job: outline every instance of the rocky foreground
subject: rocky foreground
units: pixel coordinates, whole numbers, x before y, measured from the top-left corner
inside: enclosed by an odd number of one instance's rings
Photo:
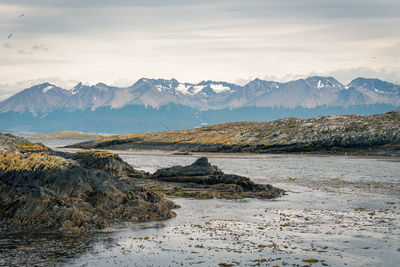
[[[167,219],[177,215],[170,209],[179,207],[171,201],[166,199],[162,193],[179,197],[216,198],[232,198],[255,197],[264,199],[277,197],[283,194],[283,190],[267,185],[255,184],[245,177],[225,174],[217,167],[209,164],[207,158],[201,158],[191,165],[184,167],[178,166],[159,170],[153,174],[135,170],[115,154],[103,151],[81,151],[73,154],[53,151],[41,144],[33,144],[22,138],[0,133],[0,225],[7,230],[16,232],[28,230],[42,231],[83,232],[104,228],[118,222],[132,222]]]
[[[78,148],[137,149],[151,149],[174,150],[197,152],[244,152],[263,153],[302,152],[357,153],[366,154],[400,156],[400,111],[393,111],[387,113],[368,116],[352,115],[343,115],[325,116],[309,119],[289,118],[268,122],[239,122],[222,124],[193,129],[175,130],[164,132],[145,133],[133,135],[127,135],[101,139],[68,146]]]
[[[53,230],[67,232],[82,232],[104,228],[116,222],[133,222],[166,219],[177,216],[171,209],[177,207],[174,203],[149,189],[137,186],[130,179],[119,179],[121,174],[134,176],[139,174],[121,160],[117,155],[104,152],[99,152],[68,154],[55,152],[42,145],[30,143],[24,139],[10,135],[0,134],[0,199],[0,217],[3,227],[10,231],[37,230]]]

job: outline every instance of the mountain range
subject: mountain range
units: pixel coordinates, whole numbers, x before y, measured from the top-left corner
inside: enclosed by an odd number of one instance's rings
[[[285,83],[255,79],[243,86],[225,82],[205,81],[196,84],[179,82],[175,79],[154,79],[142,78],[129,87],[115,87],[100,83],[90,86],[79,83],[71,89],[64,89],[49,83],[43,83],[21,91],[0,103],[0,130],[12,132],[43,132],[67,130],[114,132],[127,131],[131,132],[187,128],[212,123],[219,123],[238,120],[265,120],[281,118],[287,116],[309,117],[323,114],[346,113],[370,114],[376,112],[383,112],[398,108],[400,104],[400,85],[387,82],[378,79],[358,78],[344,85],[332,77],[314,76]],[[121,118],[129,118],[125,122],[135,123],[127,128]]]

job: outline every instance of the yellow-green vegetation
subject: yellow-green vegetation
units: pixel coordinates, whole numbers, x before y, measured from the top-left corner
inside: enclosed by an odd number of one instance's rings
[[[80,151],[75,153],[75,155],[82,157],[97,158],[107,158],[111,157],[113,158],[117,157],[117,154],[111,153],[107,151],[88,150],[87,150],[83,151]]]
[[[135,138],[140,138],[145,136],[149,134],[147,133],[142,133],[138,134],[122,134],[117,136],[113,136],[104,138],[100,138],[94,141],[98,142],[108,142],[118,140],[127,140]]]
[[[238,193],[224,192],[218,191],[212,188],[207,190],[203,189],[189,188],[185,188],[165,186],[159,185],[159,187],[152,187],[151,190],[156,193],[159,193],[174,197],[185,198],[208,199],[214,199],[212,198],[221,199],[240,199],[245,198],[250,196],[245,193]]]
[[[368,136],[372,136],[376,139],[391,135],[396,132],[399,132],[400,118],[400,112],[397,111],[384,114],[380,114],[368,116],[352,115],[345,115],[323,116],[305,120],[291,117],[269,122],[235,122],[215,125],[192,129],[178,130],[173,130],[162,132],[145,133],[129,135],[122,135],[109,138],[95,140],[99,143],[116,140],[138,143],[144,142],[149,143],[177,143],[186,144],[231,145],[262,145],[266,146],[283,145],[287,145],[295,143],[306,144],[310,144],[317,140],[330,140],[337,139],[350,141],[359,136],[361,140]]]
[[[205,199],[210,199],[214,198],[214,194],[212,192],[196,191],[181,191],[175,193],[171,192],[169,195],[182,198],[188,198]]]
[[[22,144],[20,145],[16,145],[16,147],[23,151],[28,152],[37,152],[48,151],[48,148],[41,144],[26,144],[22,145]]]
[[[170,196],[182,198],[187,198],[206,199],[210,199],[214,198],[214,196],[213,192],[200,191],[190,190],[181,190],[183,189],[177,187],[173,188],[166,186],[168,187],[162,188],[164,187],[152,187],[151,190],[156,193],[159,193],[164,194]]]
[[[28,138],[32,139],[93,139],[102,138],[103,136],[95,134],[82,133],[78,132],[70,131],[62,131],[60,132],[56,132],[48,134],[40,134],[38,133],[33,135]]]
[[[77,166],[79,165],[75,161],[56,156],[52,156],[44,153],[24,153],[16,152],[10,153],[4,152],[0,152],[0,171],[33,171],[39,169],[43,170],[55,168],[59,168],[62,169],[73,165]]]
[[[168,194],[169,191],[165,189],[158,187],[152,187],[151,190],[156,193],[167,194]]]
[[[142,141],[168,143],[190,143],[213,144],[233,145],[234,144],[243,143],[239,129],[251,125],[258,124],[255,122],[243,122],[239,123],[228,123],[224,124],[193,129],[178,130],[174,130],[163,132],[149,133],[145,133],[129,135],[123,135],[107,138],[99,139],[95,141],[98,143],[107,142],[117,140],[127,140],[136,138]]]

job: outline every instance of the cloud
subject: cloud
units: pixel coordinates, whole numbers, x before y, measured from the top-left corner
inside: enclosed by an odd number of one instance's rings
[[[355,79],[359,77],[368,78],[375,78],[379,79],[396,84],[400,84],[400,67],[385,67],[381,68],[361,67],[355,68],[343,68],[335,70],[329,71],[316,71],[300,74],[301,73],[296,74],[270,75],[264,75],[262,78],[265,80],[284,82],[293,81],[293,80],[302,79],[312,76],[323,76],[334,77],[339,81],[346,85]]]
[[[126,78],[121,78],[109,84],[112,86],[121,87],[128,87],[134,84],[137,80]]]
[[[44,0],[40,1],[20,0],[4,0],[0,5],[0,32],[16,32],[15,38],[8,42],[17,53],[5,53],[1,55],[0,70],[0,81],[11,84],[23,77],[30,79],[52,76],[67,79],[111,83],[120,78],[115,84],[125,85],[142,77],[173,77],[179,80],[193,82],[205,79],[222,80],[232,82],[245,83],[249,78],[266,76],[270,80],[290,80],[310,74],[335,74],[332,70],[340,70],[336,74],[346,80],[362,74],[379,75],[395,81],[397,76],[396,72],[368,72],[364,69],[380,70],[400,67],[399,62],[393,57],[400,54],[400,38],[398,31],[400,24],[398,13],[400,2],[396,0],[343,0],[331,1],[309,0],[284,0],[276,1],[254,0],[169,0],[123,0],[119,1],[105,0],[92,1],[88,0]],[[25,13],[24,17],[18,18],[19,13]]]
[[[334,71],[326,72],[327,75],[334,76],[339,80],[345,82],[343,83],[348,83],[352,80],[359,77],[372,78],[376,78],[397,84],[400,84],[400,67],[385,67],[376,69],[369,67],[358,67],[360,68],[343,69],[339,69]]]

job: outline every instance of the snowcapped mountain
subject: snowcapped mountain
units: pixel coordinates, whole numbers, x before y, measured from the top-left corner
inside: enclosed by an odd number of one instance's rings
[[[31,113],[35,116],[57,109],[63,108],[65,106],[66,100],[70,98],[73,92],[55,86],[48,83],[44,83],[24,90],[14,95],[0,103],[0,113],[4,113],[10,111],[21,112],[19,113],[27,112]]]
[[[243,86],[239,86],[231,83],[212,81],[203,81],[197,84],[181,83],[174,79],[156,79],[142,78],[131,86],[122,88],[110,86],[100,83],[90,86],[80,83],[70,90],[63,89],[48,83],[37,85],[20,92],[0,103],[0,113],[13,112],[23,113],[28,112],[36,116],[40,116],[56,110],[70,111],[89,110],[94,111],[99,108],[106,107],[113,109],[119,109],[131,105],[141,105],[148,107],[157,108],[172,103],[197,109],[201,111],[249,107],[295,108],[295,107],[314,108],[320,106],[345,107],[355,105],[367,105],[381,103],[396,105],[400,105],[400,86],[376,79],[357,78],[345,86],[332,77],[313,76],[305,79],[301,79],[284,83],[256,79]]]
[[[343,85],[335,79],[331,77],[323,77],[316,76],[305,79],[301,79],[285,83],[269,82],[257,79],[247,84],[241,93],[239,99],[242,99],[241,104],[245,106],[272,107],[284,107],[293,108],[298,106],[310,108],[322,105],[334,105],[339,91],[345,89]],[[244,102],[243,94],[247,96],[247,103]],[[237,101],[237,98],[232,101]]]
[[[400,101],[400,86],[394,84],[377,79],[355,78],[346,88],[349,90],[342,92],[339,102],[344,103],[348,105],[372,104],[377,103],[384,103],[396,105],[399,105]]]

